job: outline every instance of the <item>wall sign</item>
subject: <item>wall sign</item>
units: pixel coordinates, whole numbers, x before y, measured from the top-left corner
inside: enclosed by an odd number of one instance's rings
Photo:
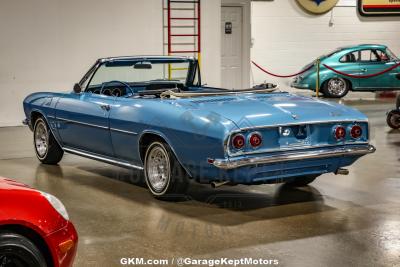
[[[226,22],[225,25],[225,34],[232,34],[232,22]]]
[[[320,14],[325,13],[331,10],[338,2],[338,0],[297,0],[298,3],[307,11],[314,14]]]
[[[361,15],[366,16],[400,16],[400,0],[358,0],[358,8]]]

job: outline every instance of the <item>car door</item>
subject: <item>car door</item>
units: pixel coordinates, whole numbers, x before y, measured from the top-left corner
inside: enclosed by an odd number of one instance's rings
[[[56,108],[56,117],[58,124],[58,130],[63,146],[70,148],[112,157],[114,155],[111,140],[109,126],[109,117],[110,109],[115,100],[115,96],[109,96],[94,94],[87,92],[83,92],[78,94],[75,93],[67,94],[58,101]]]
[[[376,74],[384,71],[391,67],[395,64],[392,60],[391,62],[384,51],[380,50],[369,49],[360,51],[360,60],[359,62],[362,75],[367,75]],[[395,84],[395,78],[392,72],[388,72],[381,75],[373,77],[360,79],[360,86],[362,90],[388,90],[393,88]]]
[[[146,112],[144,111],[146,102],[150,100],[136,98],[128,98],[120,97],[122,98],[117,98],[115,103],[110,110],[110,133],[113,146],[115,153],[115,157],[121,160],[129,162],[136,165],[141,165],[141,160],[139,154],[139,149],[138,145],[140,136],[139,135],[143,130],[144,126],[141,122]]]
[[[358,51],[354,51],[349,53],[348,53],[343,56],[340,58],[338,66],[333,65],[333,67],[335,67],[339,70],[345,73],[355,75],[360,75],[360,66],[358,62]],[[347,77],[346,77],[351,83],[352,84],[352,88],[356,90],[359,86],[359,81],[360,80]],[[327,65],[330,65],[329,61]]]

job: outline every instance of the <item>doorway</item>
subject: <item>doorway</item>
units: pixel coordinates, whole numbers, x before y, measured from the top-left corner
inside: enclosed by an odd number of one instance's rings
[[[221,11],[221,80],[222,78],[221,84],[223,88],[232,89],[244,88],[244,75],[243,52],[243,7],[239,6],[222,6]]]

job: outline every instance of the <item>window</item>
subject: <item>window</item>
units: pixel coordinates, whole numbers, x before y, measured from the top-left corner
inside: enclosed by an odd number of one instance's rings
[[[363,50],[359,51],[359,61],[362,62],[376,62],[380,61],[375,51],[373,50]]]
[[[380,61],[385,62],[390,60],[390,58],[384,51],[380,50],[376,50],[377,58],[378,56],[378,61]]]
[[[120,63],[116,63],[102,64],[97,71],[92,79],[89,87],[99,86],[106,82],[115,81],[119,81],[131,84],[162,81],[175,81],[183,84],[186,82],[189,66],[189,62],[169,63],[161,63],[157,62],[152,64],[150,68],[136,69],[133,62],[124,63]]]
[[[390,60],[390,58],[384,51],[380,50],[366,49],[368,50],[362,50],[349,53],[344,56],[340,59],[340,62],[345,63],[364,62],[384,62]]]
[[[349,53],[344,56],[340,59],[340,62],[345,63],[353,63],[358,61],[359,57],[358,51],[350,53]]]

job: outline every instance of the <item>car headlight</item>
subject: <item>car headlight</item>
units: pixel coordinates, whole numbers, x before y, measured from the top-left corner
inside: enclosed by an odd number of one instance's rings
[[[51,205],[65,220],[69,220],[69,216],[65,207],[61,201],[59,199],[52,195],[44,192],[38,191],[40,192],[42,196],[44,196]]]

